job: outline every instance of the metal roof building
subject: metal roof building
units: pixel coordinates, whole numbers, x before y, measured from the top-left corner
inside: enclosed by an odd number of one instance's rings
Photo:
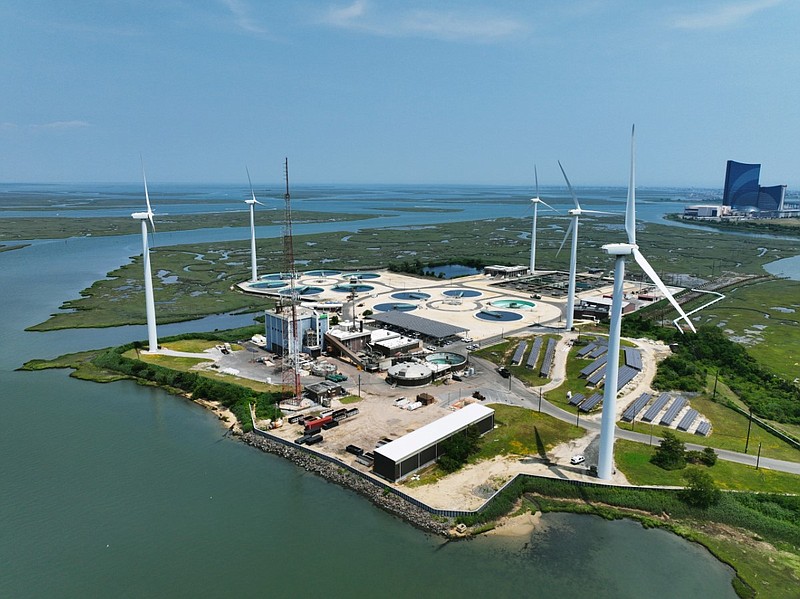
[[[439,339],[443,339],[454,336],[460,333],[468,331],[468,329],[412,315],[404,312],[394,311],[374,314],[370,317],[375,321],[409,331],[415,332],[430,338]]]
[[[393,482],[436,460],[440,454],[439,444],[454,435],[464,431],[471,426],[476,426],[482,435],[494,427],[494,410],[480,404],[473,403],[374,450],[375,458],[373,468],[375,473]]]

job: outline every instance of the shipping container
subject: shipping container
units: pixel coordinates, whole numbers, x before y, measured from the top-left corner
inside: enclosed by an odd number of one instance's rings
[[[323,425],[322,427],[324,430],[328,430],[335,427],[339,426],[339,422],[335,420],[333,420]]]
[[[295,443],[301,445],[307,441],[308,439],[306,435],[303,435],[295,440]]]
[[[315,432],[322,428],[323,425],[334,420],[331,415],[326,417],[317,419],[310,421],[306,422],[304,426],[306,433]]]
[[[355,415],[359,414],[359,412],[358,408],[351,408],[353,409],[348,409],[347,412],[348,417],[351,417]]]
[[[314,434],[307,438],[306,443],[308,445],[313,445],[322,441],[324,437],[320,434]]]
[[[346,446],[346,451],[354,455],[359,456],[363,454],[363,449],[355,445],[351,445]]]

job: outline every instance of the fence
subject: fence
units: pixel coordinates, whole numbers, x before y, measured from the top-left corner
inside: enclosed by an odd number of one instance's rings
[[[729,401],[726,405],[735,411],[746,417],[751,418],[757,425],[791,445],[797,449],[800,449],[800,441],[775,428],[743,409],[730,402]]]

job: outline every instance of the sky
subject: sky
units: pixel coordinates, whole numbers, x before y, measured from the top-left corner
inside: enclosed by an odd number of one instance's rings
[[[279,183],[287,156],[293,183],[532,185],[534,163],[542,185],[562,185],[559,159],[575,186],[627,184],[631,124],[636,123],[638,186],[722,187],[726,159],[762,163],[761,184],[800,186],[800,45],[797,37],[800,3],[795,0],[703,0],[655,2],[636,0],[328,0],[6,0],[0,6],[0,182],[135,182],[141,179],[140,153],[150,182],[245,183],[247,164],[255,182]]]

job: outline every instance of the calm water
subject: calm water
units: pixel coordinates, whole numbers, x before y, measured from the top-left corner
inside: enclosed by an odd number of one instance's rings
[[[357,495],[327,483],[282,460],[224,438],[220,423],[199,407],[160,391],[127,382],[101,385],[72,380],[62,371],[27,373],[13,371],[27,359],[145,338],[143,327],[28,334],[22,329],[45,319],[59,304],[140,251],[138,235],[123,237],[41,242],[23,250],[0,253],[0,396],[0,597],[289,596],[368,597],[388,589],[392,597],[450,596],[605,597],[663,597],[735,597],[730,584],[731,572],[702,549],[661,531],[644,530],[637,524],[566,515],[547,515],[545,531],[528,539],[486,538],[449,544],[420,532],[377,509]],[[239,325],[242,319],[218,317],[160,328],[161,334]],[[177,233],[173,242],[236,238],[227,230]],[[415,225],[419,214],[392,216],[397,225]],[[364,191],[364,204],[374,206],[376,199]]]

